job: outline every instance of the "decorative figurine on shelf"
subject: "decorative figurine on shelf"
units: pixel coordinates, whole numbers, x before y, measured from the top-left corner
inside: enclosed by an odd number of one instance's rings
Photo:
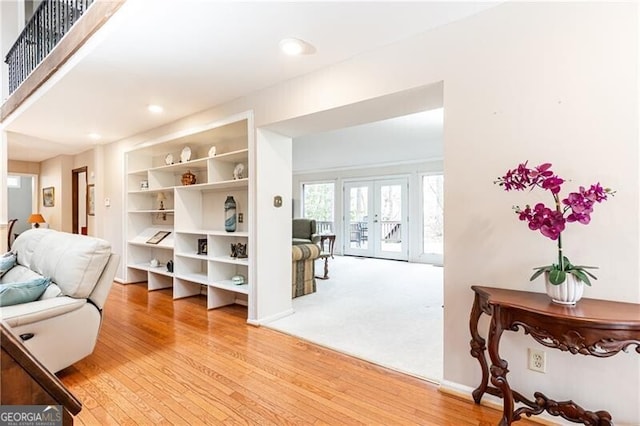
[[[201,239],[198,239],[198,249],[197,254],[200,255],[206,255],[207,253],[207,239],[205,238]]]
[[[233,171],[233,179],[236,180],[243,179],[244,175],[245,166],[241,163],[237,163]]]
[[[165,221],[167,220],[167,214],[163,211],[165,210],[164,203],[167,199],[167,198],[164,192],[159,192],[156,198],[159,204],[158,210],[162,211],[158,213],[157,218],[162,220]]]
[[[196,176],[189,170],[183,174],[181,179],[182,185],[191,185],[196,183]]]
[[[231,255],[229,255],[233,258],[239,258],[237,259],[247,258],[247,244],[238,243],[236,244],[231,243],[230,245],[231,249]]]
[[[236,232],[236,203],[233,196],[227,196],[224,204],[225,218],[225,231],[230,232]]]
[[[238,243],[236,248],[237,254],[237,258],[240,259],[246,258],[248,257],[247,252],[247,244],[244,244]]]
[[[243,275],[239,274],[235,275],[231,278],[232,283],[236,285],[241,285],[246,283],[246,279]]]
[[[174,264],[172,260],[169,260],[166,265],[167,269],[167,271],[172,273],[174,268]]]

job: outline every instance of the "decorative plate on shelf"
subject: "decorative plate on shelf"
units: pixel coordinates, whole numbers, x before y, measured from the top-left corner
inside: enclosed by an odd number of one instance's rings
[[[187,162],[190,160],[191,156],[191,151],[190,147],[186,146],[187,147],[184,147],[181,153],[181,161],[183,162]]]
[[[234,180],[243,179],[244,177],[244,172],[245,168],[244,164],[240,163],[237,163],[233,171],[233,178]]]
[[[166,165],[170,165],[174,163],[173,155],[170,153],[165,156],[165,161]]]
[[[211,146],[211,147],[208,152],[208,156],[210,157],[214,157],[216,154],[216,146]]]

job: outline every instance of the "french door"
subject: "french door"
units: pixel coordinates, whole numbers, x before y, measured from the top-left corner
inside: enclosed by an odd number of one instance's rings
[[[407,236],[408,224],[408,213],[407,204],[408,178],[395,178],[353,182],[346,182],[344,190],[345,199],[344,203],[345,211],[344,254],[399,260],[408,260],[408,240]]]

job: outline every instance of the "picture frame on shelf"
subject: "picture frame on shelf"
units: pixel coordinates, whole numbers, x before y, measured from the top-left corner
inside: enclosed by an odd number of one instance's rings
[[[207,239],[205,238],[201,238],[203,239],[198,239],[198,249],[197,254],[200,255],[207,255]]]
[[[47,187],[42,189],[43,206],[46,207],[54,207],[55,205],[55,188],[53,187]]]
[[[163,240],[165,238],[172,232],[169,231],[158,231],[155,235],[145,242],[148,244],[157,244]]]
[[[149,185],[148,180],[145,179],[140,181],[140,190],[147,190],[149,189]]]

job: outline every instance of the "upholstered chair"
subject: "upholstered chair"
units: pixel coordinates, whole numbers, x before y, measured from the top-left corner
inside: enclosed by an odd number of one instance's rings
[[[320,255],[320,246],[316,244],[298,244],[292,246],[292,298],[301,296],[312,293],[316,291],[315,266],[315,261]]]
[[[294,218],[292,221],[292,244],[309,244],[307,243],[319,244],[320,240],[320,236],[316,230],[316,220],[312,219],[300,218]]]

